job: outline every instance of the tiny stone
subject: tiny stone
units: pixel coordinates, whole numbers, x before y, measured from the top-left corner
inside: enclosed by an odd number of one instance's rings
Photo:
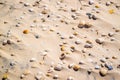
[[[43,72],[39,72],[35,75],[35,79],[38,80],[45,80],[45,76]]]
[[[76,40],[75,43],[76,45],[77,43],[77,45],[81,43],[81,41],[80,40]]]
[[[89,0],[89,5],[95,4],[94,3],[94,1],[93,0]]]
[[[25,3],[24,6],[26,7],[31,5],[29,3]]]
[[[7,44],[11,44],[11,41],[9,40],[7,40]]]
[[[38,35],[34,35],[36,39],[37,39],[41,37]]]
[[[90,28],[92,25],[90,23],[83,21],[82,21],[78,24],[78,28]]]
[[[95,20],[98,18],[94,15],[92,15],[92,19]]]
[[[100,69],[100,67],[101,66],[97,65],[96,64],[95,69]]]
[[[117,59],[117,57],[116,56],[112,56],[112,59]]]
[[[2,44],[2,45],[6,45],[7,44],[7,40],[4,40]]]
[[[95,43],[101,44],[105,43],[104,42],[102,38],[99,38],[95,40],[97,42]]]
[[[50,73],[52,73],[54,70],[55,69],[51,67],[47,72]]]
[[[76,12],[76,9],[71,9],[71,12]]]
[[[104,63],[107,61],[105,60],[107,59],[103,58],[99,60]]]
[[[79,63],[80,64],[85,64],[85,62],[81,60]]]
[[[28,34],[29,33],[29,29],[28,31],[27,29],[23,31],[24,34]]]
[[[38,75],[36,75],[35,78],[37,80],[42,80],[42,76]]]
[[[10,80],[8,78],[8,74],[4,74],[2,78],[2,80]]]
[[[116,67],[120,69],[120,64]]]
[[[74,64],[69,64],[68,67],[69,69],[73,68]]]
[[[85,47],[82,51],[81,49],[82,53],[86,53],[86,49]]]
[[[66,58],[66,56],[63,52],[60,57],[61,61],[62,60]]]
[[[18,24],[14,25],[17,27],[20,27],[20,25]]]
[[[92,71],[90,70],[86,71],[88,72],[88,75],[90,75]]]
[[[113,37],[109,40],[114,41],[115,41],[115,37],[114,39]]]
[[[62,65],[58,65],[54,67],[54,70],[59,71],[61,71],[63,69]]]
[[[78,71],[80,68],[80,66],[78,65],[74,65],[73,68],[74,71]]]
[[[42,31],[46,31],[48,29],[44,27],[43,26]]]
[[[54,79],[58,79],[58,75],[54,75],[53,78]]]
[[[27,11],[32,12],[33,12],[33,9],[31,8]]]
[[[108,70],[113,70],[113,69],[112,65],[110,65],[106,63],[105,66]]]
[[[20,79],[22,79],[26,76],[22,74],[20,77]]]
[[[23,75],[27,75],[31,73],[29,70],[25,70],[23,73]]]
[[[68,80],[74,80],[73,77],[72,78],[71,76],[66,79]]]
[[[76,50],[74,46],[71,46],[70,48],[71,52],[74,52]]]
[[[111,4],[108,0],[108,2],[106,2],[106,6],[109,6]]]
[[[36,26],[33,24],[29,26],[32,28]]]
[[[110,37],[114,36],[114,33],[108,33],[109,38]]]
[[[77,19],[77,17],[74,13],[73,15],[70,16],[75,20]]]
[[[103,68],[101,70],[100,68],[99,74],[102,76],[106,76],[108,72],[108,70]]]
[[[72,39],[76,36],[73,35],[70,35],[69,38]]]
[[[36,58],[32,58],[31,57],[30,62],[35,62],[36,60]]]
[[[84,48],[92,48],[94,46],[92,44],[88,44],[88,43],[84,45]]]
[[[10,66],[14,66],[15,64],[16,63],[12,61],[11,63],[10,61]]]

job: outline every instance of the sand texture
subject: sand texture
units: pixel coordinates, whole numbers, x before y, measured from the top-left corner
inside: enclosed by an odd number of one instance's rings
[[[120,80],[120,0],[0,0],[0,80]]]

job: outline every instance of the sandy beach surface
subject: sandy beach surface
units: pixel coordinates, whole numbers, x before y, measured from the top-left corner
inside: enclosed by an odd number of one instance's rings
[[[120,80],[120,0],[0,0],[0,80]]]

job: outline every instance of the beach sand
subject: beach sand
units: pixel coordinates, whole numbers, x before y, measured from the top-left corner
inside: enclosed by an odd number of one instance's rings
[[[80,0],[0,0],[0,79],[3,80],[120,80],[120,0]]]

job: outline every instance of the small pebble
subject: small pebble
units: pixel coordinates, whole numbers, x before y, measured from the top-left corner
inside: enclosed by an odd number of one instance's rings
[[[32,12],[33,12],[33,9],[31,8],[27,11]]]
[[[63,44],[61,47],[61,51],[65,51],[65,46]]]
[[[99,60],[104,63],[107,61],[105,60],[107,59],[103,58]]]
[[[31,57],[30,62],[35,62],[36,60],[36,58],[32,58]]]
[[[20,77],[20,79],[26,78],[24,77],[26,76],[22,74]]]
[[[95,20],[98,18],[94,15],[92,15],[92,19]]]
[[[82,21],[78,24],[78,28],[90,28],[92,25],[88,23],[84,22],[86,21]]]
[[[112,59],[117,59],[117,56],[112,56]]]
[[[105,43],[104,42],[102,38],[99,38],[95,40],[97,42],[95,43],[101,44]]]
[[[75,50],[76,50],[74,46],[71,46],[70,48],[71,52],[75,52]]]
[[[70,76],[66,79],[69,80],[74,80],[74,78]]]
[[[25,70],[23,73],[23,75],[29,75],[31,72],[29,70]]]
[[[111,3],[108,1],[107,3],[106,1],[106,6],[110,6]]]
[[[105,66],[108,70],[113,70],[113,69],[112,65],[110,65],[106,63]]]
[[[12,66],[16,65],[16,64],[13,60],[11,63],[10,61],[10,66]]]
[[[11,44],[12,42],[9,40],[7,40],[7,44]]]
[[[95,69],[100,69],[100,67],[101,66],[97,65],[96,64]]]
[[[109,40],[113,41],[117,40],[113,37]]]
[[[5,73],[2,78],[2,80],[9,80],[8,77],[8,75],[9,74]]]
[[[54,68],[52,67],[46,72],[51,73],[54,71]]]
[[[80,68],[80,66],[78,65],[74,65],[73,68],[74,71],[78,71]]]
[[[73,39],[75,36],[74,35],[70,35],[69,38],[69,39]]]
[[[38,80],[45,80],[45,76],[43,72],[39,72],[35,75],[35,79]]]
[[[3,46],[7,45],[7,40],[4,40],[2,43],[2,45],[5,45]]]
[[[54,79],[58,79],[58,75],[54,75],[53,78]]]
[[[36,39],[37,39],[41,37],[38,35],[34,35]]]
[[[101,68],[99,72],[100,75],[102,76],[106,76],[108,72],[108,70],[104,68]]]
[[[81,60],[79,63],[80,64],[85,64],[85,62]]]
[[[84,46],[84,48],[92,48],[94,46],[91,44],[86,43]]]
[[[76,40],[75,43],[76,45],[77,43],[77,45],[81,43],[81,41],[80,40]]]
[[[109,37],[113,37],[114,35],[115,34],[111,32],[109,33],[108,34]]]
[[[120,69],[120,64],[116,66],[118,67],[116,68]]]
[[[66,58],[66,56],[63,52],[60,57],[61,61],[62,60]]]
[[[20,27],[20,25],[18,24],[14,25],[17,27]]]
[[[89,0],[88,4],[89,2],[89,6],[90,5],[94,4],[94,1],[93,0]]]
[[[73,68],[74,64],[69,64],[68,67],[69,69]]]
[[[30,6],[30,4],[28,3],[24,3],[25,8],[26,7]]]
[[[55,66],[54,69],[56,71],[61,71],[63,69],[62,65],[58,64],[60,65]]]
[[[113,14],[114,13],[114,9],[110,9],[109,11],[108,9],[109,14]]]
[[[28,34],[29,32],[29,30],[24,30],[23,32],[24,34]]]

